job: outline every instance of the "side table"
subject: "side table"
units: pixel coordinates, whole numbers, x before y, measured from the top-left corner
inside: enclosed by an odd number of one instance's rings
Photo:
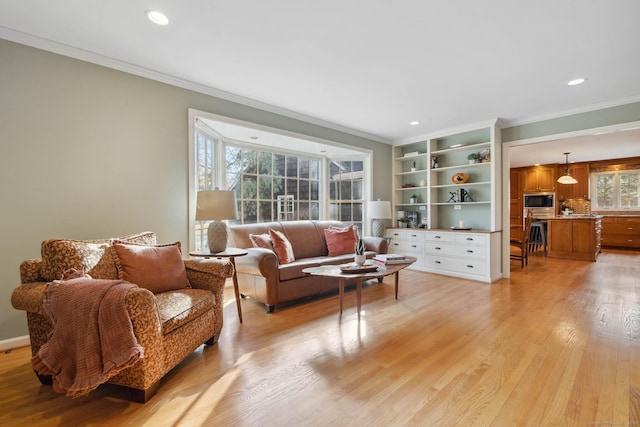
[[[193,251],[188,253],[190,256],[207,258],[229,258],[234,268],[233,276],[232,276],[236,301],[237,309],[240,323],[243,323],[242,312],[236,268],[235,261],[235,257],[244,256],[249,252],[243,249],[229,247],[224,251],[215,253],[208,250]]]

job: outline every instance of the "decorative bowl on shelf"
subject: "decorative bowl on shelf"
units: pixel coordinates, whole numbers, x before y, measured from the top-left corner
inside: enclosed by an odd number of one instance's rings
[[[452,177],[452,182],[456,184],[463,184],[469,181],[469,175],[465,173],[457,172],[459,173],[455,173]]]

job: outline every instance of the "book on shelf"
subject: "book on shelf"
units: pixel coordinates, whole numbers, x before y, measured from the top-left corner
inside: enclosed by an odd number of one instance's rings
[[[376,254],[373,259],[374,261],[385,265],[396,264],[400,264],[407,263],[408,259],[403,255],[391,254]]]

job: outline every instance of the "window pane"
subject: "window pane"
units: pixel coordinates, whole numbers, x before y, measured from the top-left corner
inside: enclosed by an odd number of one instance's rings
[[[305,201],[309,200],[309,181],[307,180],[300,180],[299,183],[299,200],[301,201]]]
[[[258,176],[259,190],[259,199],[264,200],[272,200],[272,186],[273,178],[270,176]]]
[[[339,221],[351,222],[352,218],[351,209],[351,204],[344,203],[340,205],[340,216]]]
[[[243,150],[243,154],[242,156],[244,171],[246,173],[250,173],[254,174],[257,173],[257,152],[254,150]]]
[[[295,200],[299,200],[298,191],[298,180],[294,179],[287,179],[286,182],[286,194],[289,195],[293,195],[294,199]]]
[[[310,184],[310,200],[315,200],[315,201],[319,200],[319,181],[311,181]]]
[[[226,169],[228,173],[239,173],[243,170],[242,163],[242,151],[239,147],[227,146],[226,151]]]
[[[276,200],[278,195],[279,196],[285,195],[285,189],[284,185],[285,181],[283,178],[274,178],[273,181],[273,196]]]
[[[242,213],[243,223],[247,224],[248,223],[257,223],[257,202],[253,201],[244,201],[242,205],[243,209]]]
[[[352,195],[351,191],[352,183],[349,181],[342,181],[340,184],[340,189],[339,200],[350,200],[352,199]]]
[[[257,177],[253,175],[243,175],[243,199],[257,199]]]
[[[273,169],[272,166],[272,153],[260,152],[259,159],[259,175],[271,175]]]
[[[259,218],[260,218],[259,222],[270,222],[274,220],[272,214],[273,216],[273,202],[269,201],[270,202],[259,202]]]
[[[310,163],[310,167],[309,178],[315,180],[319,180],[320,178],[319,171],[320,173],[320,161],[318,160],[311,160]]]
[[[287,156],[286,161],[286,176],[289,177],[297,177],[298,175],[298,158],[293,156]]]
[[[302,178],[309,178],[309,160],[307,159],[302,159],[302,157],[299,161],[299,177]]]
[[[298,211],[298,219],[301,220],[306,220],[310,219],[309,204],[308,202],[301,202],[297,205],[299,206]]]
[[[596,197],[596,208],[610,208],[614,207],[615,194],[614,181],[614,174],[602,174],[595,177]]]
[[[284,177],[285,175],[285,155],[275,154],[273,155],[274,163],[274,170],[273,174],[276,176],[280,176]]]
[[[638,201],[639,197],[639,191],[638,178],[640,174],[634,173],[620,173],[620,206],[623,208],[635,208],[639,207]]]
[[[317,202],[311,202],[310,205],[310,219],[315,220],[319,220],[320,218],[320,204]]]

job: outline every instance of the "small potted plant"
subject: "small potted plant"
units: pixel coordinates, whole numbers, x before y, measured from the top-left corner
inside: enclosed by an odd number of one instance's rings
[[[470,153],[468,156],[469,164],[473,164],[477,163],[479,158],[479,154],[477,153]]]
[[[365,247],[364,242],[360,239],[359,238],[356,242],[354,249],[355,255],[354,260],[356,264],[360,266],[364,265],[365,261],[366,261],[365,252]]]
[[[407,217],[402,217],[398,219],[398,227],[401,228],[407,228],[409,220]]]
[[[414,195],[410,196],[410,198],[409,200],[410,204],[414,204],[417,203],[418,199],[418,195],[417,194],[413,194]]]

